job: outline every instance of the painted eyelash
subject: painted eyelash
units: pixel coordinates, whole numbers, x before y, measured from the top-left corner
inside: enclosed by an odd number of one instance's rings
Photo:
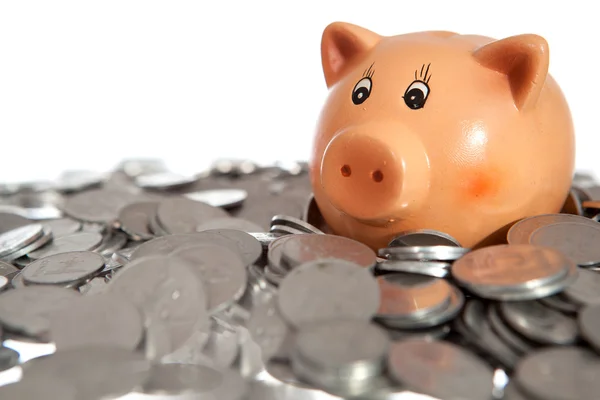
[[[363,73],[363,77],[367,77],[371,79],[373,77],[374,73],[374,69],[372,68],[374,64],[375,63],[371,64],[367,70]]]
[[[430,80],[432,75],[428,75],[431,63],[428,63],[426,69],[425,68],[425,64],[423,64],[420,70],[419,77],[417,77],[417,76],[419,69],[415,70],[415,80],[421,80],[426,83],[428,84],[429,80]]]

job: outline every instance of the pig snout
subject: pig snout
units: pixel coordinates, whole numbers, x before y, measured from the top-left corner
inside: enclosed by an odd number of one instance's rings
[[[391,132],[389,126],[372,126],[359,129],[346,130],[336,135],[327,146],[322,160],[321,171],[321,183],[325,193],[332,205],[340,211],[359,220],[384,223],[403,216],[409,207],[420,204],[426,196],[429,186],[429,162],[423,145],[417,137],[409,133]]]

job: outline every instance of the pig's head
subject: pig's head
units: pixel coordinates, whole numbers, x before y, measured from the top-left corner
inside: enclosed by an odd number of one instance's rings
[[[548,77],[549,54],[546,40],[536,35],[521,35],[495,41],[487,37],[462,35],[443,31],[422,32],[390,37],[384,37],[363,28],[345,23],[333,23],[325,29],[322,39],[322,64],[329,95],[319,119],[311,163],[311,177],[317,203],[334,231],[354,237],[361,226],[384,227],[390,231],[422,227],[437,228],[452,234],[451,221],[440,219],[438,211],[454,212],[458,218],[464,218],[460,210],[471,207],[518,215],[531,198],[525,193],[519,205],[509,198],[550,172],[547,167],[517,165],[534,152],[544,151],[543,132],[547,122],[541,120],[538,111],[541,93]],[[559,90],[551,93],[544,103],[564,103]],[[570,115],[553,122],[570,131]],[[481,227],[466,227],[471,234]],[[527,177],[520,171],[528,167]],[[570,146],[567,139],[561,145]]]

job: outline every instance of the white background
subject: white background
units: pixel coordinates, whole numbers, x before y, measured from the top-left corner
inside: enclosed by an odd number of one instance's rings
[[[163,157],[173,169],[184,173],[201,171],[216,158],[247,158],[264,163],[308,158],[316,118],[327,93],[320,63],[320,38],[325,25],[336,20],[356,23],[386,36],[422,30],[450,30],[499,38],[522,33],[538,33],[550,43],[550,72],[559,82],[570,104],[577,134],[577,168],[600,172],[600,162],[595,161],[599,142],[600,89],[598,15],[589,7],[590,1],[365,1],[175,1],[117,1],[1,0],[0,11],[0,182],[54,178],[65,169],[109,170],[125,157]]]

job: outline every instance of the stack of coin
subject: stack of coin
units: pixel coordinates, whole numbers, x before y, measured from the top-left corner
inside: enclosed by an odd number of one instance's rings
[[[161,160],[126,159],[110,173],[68,171],[56,181],[1,186],[0,195],[0,384],[0,398],[31,399],[121,399],[136,398],[246,400],[295,399],[530,399],[534,400],[595,399],[600,388],[600,260],[598,250],[600,185],[579,175],[561,213],[527,218],[513,225],[505,243],[472,251],[444,232],[424,230],[402,232],[377,252],[351,239],[337,236],[326,226],[313,198],[305,162],[261,166],[245,160],[220,160],[209,170],[190,177],[168,170]]]
[[[395,337],[400,337],[444,331],[441,326],[450,321],[460,312],[464,302],[464,296],[460,290],[445,280],[418,274],[396,273],[377,277],[381,294],[380,299],[380,305],[375,319],[388,328]]]
[[[52,239],[52,230],[38,223],[30,223],[13,229],[0,234],[0,259],[7,261],[14,261],[39,249]]]

